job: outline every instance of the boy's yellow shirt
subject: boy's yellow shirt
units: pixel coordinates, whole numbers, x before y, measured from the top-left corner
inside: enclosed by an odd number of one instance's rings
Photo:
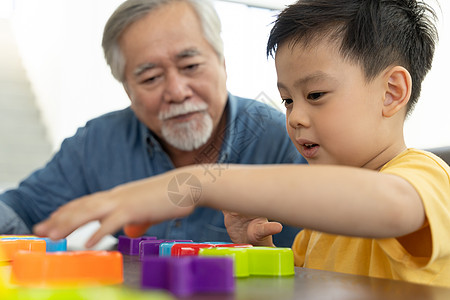
[[[309,230],[302,230],[297,236],[293,245],[296,266],[383,278],[393,279],[433,285],[450,287],[450,168],[446,163],[432,153],[413,149],[408,149],[400,154],[385,165],[379,172],[394,174],[407,180],[415,187],[422,199],[426,213],[427,222],[422,229],[412,235],[408,242],[408,249],[422,249],[430,255],[422,256],[412,254],[405,249],[396,238],[374,239],[358,238],[328,234]]]

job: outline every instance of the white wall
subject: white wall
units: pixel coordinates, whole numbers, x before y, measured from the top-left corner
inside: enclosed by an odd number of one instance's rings
[[[56,150],[63,138],[71,135],[89,119],[100,114],[127,106],[128,100],[121,86],[112,77],[104,61],[100,44],[103,27],[108,17],[122,0],[79,0],[75,1],[57,0],[16,0],[13,21],[21,53],[28,73],[42,109],[43,118],[48,126],[51,140]],[[219,1],[214,2],[223,23],[223,34],[228,75],[228,86],[230,91],[238,95],[252,98],[259,97],[271,100],[281,107],[276,85],[276,76],[272,59],[267,60],[265,54],[265,45],[272,20],[277,12],[265,9],[251,8],[244,5]],[[447,72],[450,67],[450,62],[446,53],[450,53],[450,1],[441,1],[442,13],[439,24],[440,30],[440,42],[437,49],[433,69],[425,81],[422,96],[414,114],[406,123],[405,133],[408,146],[423,148],[450,145],[450,122],[447,116],[450,109],[446,87],[448,83]]]
[[[450,66],[450,1],[446,0],[439,0],[441,9],[437,6],[435,1],[428,1],[435,9],[439,18],[438,26],[439,34],[439,41],[436,50],[432,69],[424,81],[421,97],[410,119],[406,121],[405,130],[405,137],[406,141],[409,146],[420,147],[426,148],[431,147],[450,146],[450,96],[447,88],[450,84],[449,74]]]
[[[9,0],[0,0],[0,18],[9,18],[11,15],[13,11],[13,1]]]
[[[62,139],[73,134],[78,126],[82,126],[89,119],[106,112],[128,106],[128,100],[120,84],[113,79],[103,57],[101,46],[101,40],[103,27],[110,14],[121,1],[105,0],[79,0],[75,1],[47,0],[16,0],[15,13],[13,17],[13,24],[22,57],[41,109],[44,120],[49,130],[50,139],[56,149],[59,145]]]

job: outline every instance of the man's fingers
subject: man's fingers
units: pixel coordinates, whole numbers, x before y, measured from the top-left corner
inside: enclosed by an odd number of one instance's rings
[[[256,239],[259,240],[263,240],[268,237],[281,232],[282,230],[282,226],[280,223],[276,222],[265,222],[267,223],[258,224],[256,230]]]

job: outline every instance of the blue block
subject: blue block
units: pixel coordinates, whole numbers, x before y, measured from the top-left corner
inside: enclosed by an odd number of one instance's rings
[[[54,241],[49,238],[43,238],[46,242],[46,252],[52,252],[67,251],[67,241],[66,239],[62,239]]]
[[[171,249],[173,245],[177,243],[178,242],[163,242],[165,243],[161,243],[159,247],[159,256],[171,256]],[[194,243],[192,242],[183,242],[186,243]]]

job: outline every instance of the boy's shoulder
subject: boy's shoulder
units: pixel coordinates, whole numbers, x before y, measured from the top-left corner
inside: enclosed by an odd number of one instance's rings
[[[419,163],[419,162],[435,164],[440,166],[445,169],[449,170],[449,165],[441,158],[435,154],[429,151],[412,148],[408,148],[393,159],[387,165],[391,164],[405,161],[406,162],[414,162]]]
[[[444,188],[450,190],[450,168],[448,164],[438,156],[431,152],[424,150],[409,148],[398,155],[386,164],[383,167],[379,172],[389,173],[401,176],[412,183],[416,181],[422,181],[424,180],[428,182],[432,181],[437,184],[439,182],[443,185]]]
[[[433,164],[441,167],[448,170],[449,166],[444,160],[435,154],[429,151],[412,148],[409,148],[399,154],[384,165],[381,171],[391,168],[400,164],[402,165],[423,164]]]

